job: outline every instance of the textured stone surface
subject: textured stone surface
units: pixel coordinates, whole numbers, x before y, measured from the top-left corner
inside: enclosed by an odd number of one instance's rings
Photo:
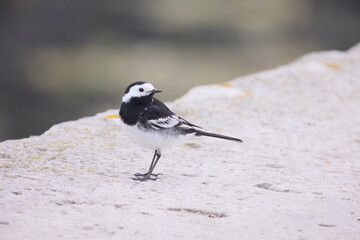
[[[154,182],[137,182],[130,179],[133,173],[147,170],[153,153],[134,145],[124,136],[117,119],[103,119],[107,114],[116,114],[118,110],[112,110],[75,121],[66,122],[53,127],[43,135],[20,140],[11,140],[0,143],[0,239],[229,239],[357,239],[360,231],[360,45],[346,52],[330,51],[310,54],[286,66],[233,80],[224,84],[196,87],[183,97],[169,104],[176,113],[207,130],[243,138],[244,144],[206,138],[193,138],[164,152],[155,172],[163,173],[162,179]]]

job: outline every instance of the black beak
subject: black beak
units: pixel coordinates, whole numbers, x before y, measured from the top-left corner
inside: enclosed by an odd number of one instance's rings
[[[153,90],[149,92],[152,94],[158,93],[163,91],[160,90],[154,89],[153,89]]]

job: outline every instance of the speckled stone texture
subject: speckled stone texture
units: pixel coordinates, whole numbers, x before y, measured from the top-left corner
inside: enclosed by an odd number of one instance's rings
[[[346,52],[330,51],[309,54],[286,66],[244,77],[223,84],[195,87],[184,96],[169,105],[176,113],[206,130],[238,137],[244,140],[243,144],[208,138],[193,138],[164,152],[155,172],[160,172],[164,174],[159,181],[139,182],[131,180],[133,173],[147,171],[153,152],[139,147],[130,142],[122,131],[118,119],[105,119],[105,115],[116,114],[118,110],[112,110],[89,117],[56,125],[42,135],[20,140],[11,140],[0,143],[0,235],[2,240],[35,239],[240,239],[359,239],[360,227],[360,44]]]

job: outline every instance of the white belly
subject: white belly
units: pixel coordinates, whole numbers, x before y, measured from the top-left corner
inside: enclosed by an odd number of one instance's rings
[[[137,126],[136,125],[132,126],[129,126],[123,123],[122,122],[122,127],[124,131],[129,137],[133,141],[137,144],[143,147],[153,150],[158,150],[160,151],[165,148],[168,147],[173,144],[184,138],[183,136],[179,135],[177,135],[174,133],[169,132],[169,134],[161,134],[154,131],[145,131],[141,129]]]

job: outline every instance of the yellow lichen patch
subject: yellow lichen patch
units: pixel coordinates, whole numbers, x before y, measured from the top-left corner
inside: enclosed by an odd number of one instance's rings
[[[95,173],[97,171],[93,170],[90,169],[86,171],[89,173]]]
[[[250,90],[246,90],[245,89],[244,94],[240,95],[235,96],[238,98],[243,98],[251,95],[254,93]]]
[[[227,82],[223,82],[216,85],[218,85],[224,87],[234,87],[234,86]]]
[[[247,90],[243,92],[246,94],[244,95],[248,96],[253,94],[254,93],[250,90]]]
[[[336,63],[330,62],[324,63],[326,66],[334,69],[338,69],[336,70],[340,69],[340,66]]]
[[[107,115],[103,117],[105,119],[113,118],[117,118],[121,117],[117,114],[112,114],[114,115]]]

